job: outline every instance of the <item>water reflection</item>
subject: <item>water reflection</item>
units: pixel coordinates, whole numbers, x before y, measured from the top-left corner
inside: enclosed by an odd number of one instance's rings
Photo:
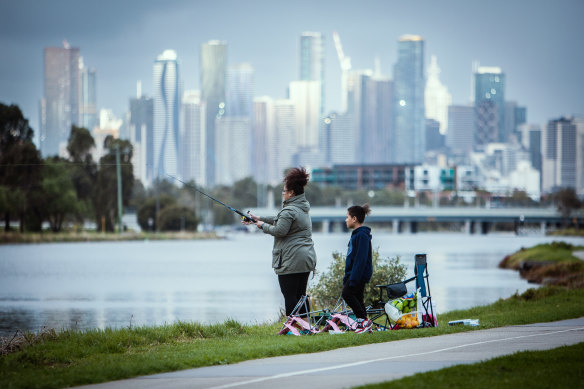
[[[276,277],[270,266],[272,240],[262,234],[241,234],[224,241],[160,242],[116,242],[16,245],[0,246],[0,336],[7,336],[17,329],[38,331],[44,326],[60,329],[78,329],[170,324],[177,321],[220,322],[230,318],[247,323],[258,323],[276,320],[283,304]],[[519,249],[555,239],[543,237],[516,237],[511,235],[468,236],[460,234],[426,234],[406,235],[378,234],[374,231],[373,244],[385,258],[399,255],[412,273],[414,253],[427,253],[431,290],[438,312],[487,304],[531,287],[513,271],[498,269],[497,265],[504,256]],[[332,260],[331,251],[346,251],[348,234],[315,234],[319,271],[325,271]],[[563,239],[573,243],[584,244],[583,239]]]

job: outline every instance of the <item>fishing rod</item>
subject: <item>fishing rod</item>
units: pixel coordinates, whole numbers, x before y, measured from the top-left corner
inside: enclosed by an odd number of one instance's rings
[[[203,195],[220,204],[232,211],[241,216],[243,221],[248,222],[256,223],[258,221],[250,216],[246,215],[242,212],[228,205],[200,190],[196,186],[186,183],[178,178],[169,174],[165,174],[168,176],[180,182],[184,185],[195,190]],[[248,213],[249,215],[249,210]]]

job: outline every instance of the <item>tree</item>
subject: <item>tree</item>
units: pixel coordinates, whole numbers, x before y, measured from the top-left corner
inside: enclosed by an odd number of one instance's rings
[[[32,142],[22,142],[13,144],[0,155],[0,185],[7,187],[11,194],[11,202],[12,206],[7,209],[4,214],[5,220],[5,231],[10,231],[10,220],[11,214],[18,215],[20,222],[20,231],[24,232],[24,216],[27,212],[28,198],[32,190],[40,185],[42,170],[42,160],[38,151]]]
[[[104,142],[104,149],[108,152],[100,159],[94,195],[94,208],[97,226],[101,225],[102,218],[105,218],[105,227],[107,231],[113,231],[118,217],[117,186],[116,155],[116,148],[120,149],[120,155],[122,190],[122,205],[128,205],[132,194],[132,188],[134,181],[133,170],[131,162],[133,150],[129,141],[125,140],[115,139],[111,136],[107,136]]]
[[[70,165],[71,173],[77,196],[82,203],[78,210],[77,218],[80,222],[85,218],[93,214],[93,203],[92,199],[97,178],[97,165],[93,160],[91,152],[95,145],[95,141],[88,130],[80,127],[72,126],[67,146],[67,150],[73,163]]]
[[[563,188],[554,194],[554,199],[557,205],[558,212],[566,219],[570,217],[573,211],[579,209],[582,205],[574,189],[572,188]]]
[[[61,231],[64,222],[69,216],[73,216],[77,214],[81,205],[77,197],[74,184],[69,171],[68,161],[56,157],[45,160],[45,167],[43,173],[42,187],[43,191],[43,207],[45,216],[49,223],[51,231],[56,232]]]
[[[13,145],[21,143],[32,143],[33,131],[24,117],[19,107],[15,105],[8,106],[0,103],[0,155],[4,153],[12,147]]]
[[[137,214],[138,223],[143,231],[156,231],[160,230],[157,221],[156,209],[158,201],[159,212],[165,208],[176,204],[176,200],[168,194],[164,194],[159,197],[148,197],[138,209]]]
[[[341,295],[343,286],[342,282],[345,272],[345,260],[346,256],[338,252],[332,253],[333,261],[329,266],[327,270],[320,275],[318,282],[314,287],[310,287],[308,293],[312,298],[315,305],[321,308],[333,307],[336,302]],[[398,257],[392,259],[386,258],[380,258],[378,249],[374,249],[372,254],[373,272],[372,278],[365,288],[365,305],[371,305],[375,303],[379,300],[379,289],[374,285],[382,285],[395,283],[403,281],[405,277],[407,266],[400,263],[400,258]]]
[[[182,231],[183,229],[189,231],[195,231],[197,227],[197,219],[194,210],[187,207],[176,205],[171,205],[164,208],[160,213],[158,217],[157,224],[161,231]]]

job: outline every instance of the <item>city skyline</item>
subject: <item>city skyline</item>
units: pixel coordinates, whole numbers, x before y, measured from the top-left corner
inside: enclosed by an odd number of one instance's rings
[[[376,56],[380,59],[382,75],[392,77],[392,68],[397,60],[397,44],[399,36],[410,33],[422,36],[426,43],[424,59],[427,64],[431,55],[435,55],[440,63],[442,82],[452,94],[452,104],[465,105],[470,103],[472,61],[479,61],[481,66],[499,66],[507,76],[506,99],[527,107],[528,122],[544,125],[547,120],[565,115],[582,114],[584,99],[579,92],[584,76],[579,70],[584,54],[575,48],[584,31],[577,19],[584,9],[584,4],[578,1],[534,2],[527,9],[522,2],[489,2],[489,9],[497,9],[496,18],[479,3],[451,1],[438,5],[428,1],[420,4],[405,4],[370,1],[350,10],[335,1],[301,6],[255,2],[246,5],[234,2],[198,3],[175,1],[169,4],[128,1],[113,8],[113,3],[72,2],[63,0],[56,3],[1,3],[0,10],[2,16],[0,46],[3,56],[19,59],[0,64],[0,102],[20,105],[35,131],[35,137],[39,134],[38,105],[43,95],[42,52],[45,47],[59,47],[65,38],[72,47],[78,47],[86,65],[97,70],[97,108],[111,108],[120,118],[128,109],[128,99],[134,95],[136,82],[141,79],[145,95],[154,95],[151,85],[151,64],[159,53],[171,48],[178,53],[185,89],[200,89],[200,45],[214,39],[225,41],[229,47],[228,64],[248,62],[255,68],[257,97],[267,95],[275,99],[284,98],[288,83],[298,80],[299,36],[308,30],[323,33],[325,65],[325,114],[341,109],[341,71],[335,51],[332,34],[336,30],[342,39],[345,55],[351,57],[353,69],[373,69]],[[157,24],[168,27],[151,30]]]

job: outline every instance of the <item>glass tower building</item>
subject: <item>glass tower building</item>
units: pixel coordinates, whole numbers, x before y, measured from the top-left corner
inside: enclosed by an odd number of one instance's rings
[[[40,143],[40,150],[43,157],[51,155],[63,155],[66,151],[66,145],[71,129],[71,125],[79,125],[79,107],[80,103],[79,72],[80,63],[79,48],[72,48],[65,42],[64,48],[48,47],[44,49],[44,96],[41,120]]]
[[[479,67],[476,73],[474,82],[475,86],[475,146],[483,146],[488,143],[497,142],[507,142],[507,134],[505,130],[505,76],[499,67]]]
[[[300,41],[300,76],[299,80],[304,81],[320,81],[320,104],[318,112],[322,115],[324,111],[325,88],[324,79],[324,38],[321,32],[305,32],[301,34]]]
[[[206,106],[206,150],[207,150],[205,167],[206,171],[205,173],[207,185],[211,186],[215,186],[215,152],[216,148],[215,141],[215,121],[225,115],[227,56],[227,46],[226,42],[214,40],[201,44],[200,69],[201,100],[205,102]]]
[[[394,67],[394,108],[393,113],[394,117],[392,151],[392,161],[398,163],[423,163],[425,150],[425,108],[424,93],[425,89],[424,68],[424,39],[417,35],[405,35],[399,38],[398,47],[398,59]]]
[[[179,66],[176,52],[172,50],[165,50],[157,59],[154,64],[153,78],[154,80],[154,107],[153,111],[154,117],[153,135],[154,163],[154,179],[165,179],[167,174],[177,176],[179,171],[179,109],[180,101]]]

